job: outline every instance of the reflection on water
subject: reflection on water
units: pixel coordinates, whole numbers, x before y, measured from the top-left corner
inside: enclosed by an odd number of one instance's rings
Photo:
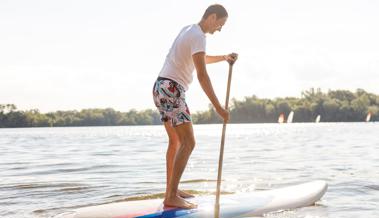
[[[0,129],[0,217],[48,217],[72,208],[114,202],[163,197],[165,182],[165,154],[167,137],[162,126],[131,126],[126,127],[33,128],[13,129]],[[269,214],[265,217],[325,218],[346,217],[379,217],[379,139],[378,135],[379,127],[377,123],[321,123],[300,124],[295,123],[286,125],[268,124],[240,124],[228,125],[224,160],[222,190],[224,194],[270,189],[317,179],[327,180],[330,188],[324,198],[314,206],[300,209]],[[183,177],[181,188],[194,194],[207,195],[215,192],[221,131],[221,125],[198,125],[194,127],[197,143]]]

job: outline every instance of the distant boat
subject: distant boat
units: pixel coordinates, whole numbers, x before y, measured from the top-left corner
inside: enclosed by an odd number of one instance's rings
[[[292,123],[293,121],[294,112],[292,110],[288,116],[287,121],[287,123]]]
[[[372,113],[370,112],[369,111],[366,117],[366,122],[368,122],[372,119],[371,118]]]
[[[319,114],[316,118],[315,122],[318,123],[320,122],[321,116]]]
[[[285,120],[284,113],[282,113],[279,115],[278,122],[279,123],[284,123]]]

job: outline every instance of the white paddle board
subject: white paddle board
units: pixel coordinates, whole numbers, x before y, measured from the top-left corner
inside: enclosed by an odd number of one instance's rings
[[[228,195],[222,195],[220,199],[220,217],[224,218],[228,218],[252,216],[259,216],[266,213],[281,210],[286,210],[313,205],[317,201],[323,196],[327,189],[327,183],[323,181],[315,181],[297,185],[265,191],[260,191]],[[185,209],[164,207],[162,203],[163,199],[156,199],[122,202],[106,204],[81,208],[66,212],[55,217],[58,218],[130,218],[134,217],[143,218],[169,218],[173,217],[192,218],[209,218],[214,216],[214,212],[215,196],[199,196],[188,200],[197,204],[199,208],[193,209]]]

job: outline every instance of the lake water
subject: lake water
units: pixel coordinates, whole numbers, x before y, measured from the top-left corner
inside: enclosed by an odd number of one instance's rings
[[[165,155],[167,139],[162,126],[128,126],[122,127],[31,128],[9,129],[0,129],[0,217],[48,217],[78,207],[133,199],[137,197],[150,198],[161,196],[165,186]],[[328,181],[329,189],[323,199],[314,206],[293,210],[267,214],[266,217],[307,218],[379,218],[379,123],[317,123],[300,124],[228,124],[225,148],[222,191],[233,193],[272,189],[288,185],[320,179]],[[181,188],[197,194],[212,194],[216,189],[217,168],[222,125],[194,125],[197,144],[182,179]]]

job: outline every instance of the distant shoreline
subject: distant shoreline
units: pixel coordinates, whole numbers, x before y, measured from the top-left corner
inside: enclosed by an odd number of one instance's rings
[[[33,128],[33,129],[54,128],[88,128],[97,127],[101,128],[108,127],[134,127],[155,126],[160,126],[163,124],[148,124],[144,125],[138,125],[108,126],[50,126],[52,127],[47,126],[27,127],[0,127],[0,131],[2,129],[29,129]],[[378,121],[372,121],[368,122],[362,121],[342,122],[323,122],[319,124],[342,124],[347,123],[345,124],[358,123],[365,123],[370,124],[378,123]],[[282,125],[278,123],[228,123],[228,125],[242,125],[247,124],[245,125],[258,124],[275,124]],[[222,123],[203,123],[201,124],[197,123],[192,124],[196,126],[199,125],[222,125]],[[294,122],[293,124],[297,125],[298,124],[316,124],[313,122]]]
[[[357,89],[355,93],[345,90],[337,90],[324,93],[318,90],[311,89],[303,92],[300,98],[291,97],[270,99],[261,99],[253,95],[242,100],[232,99],[230,109],[231,118],[230,123],[240,124],[247,123],[264,123],[291,122],[298,123],[323,122],[354,122],[379,121],[379,95],[367,92],[362,89]],[[149,109],[139,111],[133,110],[126,112],[117,111],[111,108],[101,109],[90,109],[63,111],[59,111],[47,113],[40,113],[38,109],[27,110],[23,111],[17,109],[16,105],[12,104],[0,104],[0,128],[46,127],[80,127],[103,126],[128,126],[161,125],[159,113],[155,110]],[[192,114],[193,124],[212,124],[223,123],[213,108],[210,105],[208,110]]]

